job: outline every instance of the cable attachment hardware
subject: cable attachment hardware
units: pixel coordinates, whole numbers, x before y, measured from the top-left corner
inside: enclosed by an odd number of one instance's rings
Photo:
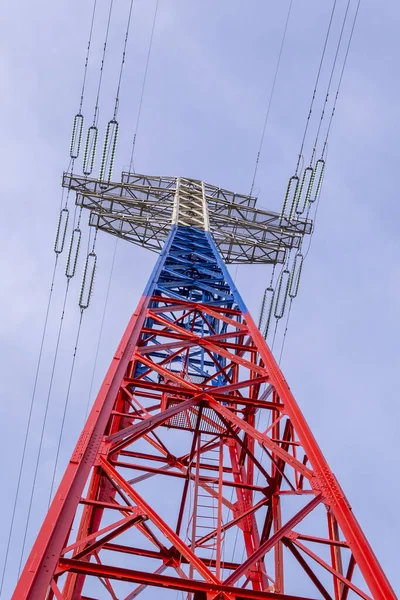
[[[83,310],[89,306],[93,289],[94,278],[96,269],[97,256],[93,251],[87,255],[87,257],[83,277],[80,295],[79,300],[79,307]]]
[[[317,199],[320,192],[326,163],[325,164],[325,160],[321,158],[316,163],[314,173],[314,178],[317,183],[316,188],[314,194],[310,197],[309,202],[311,203],[315,201]]]
[[[79,252],[81,241],[81,230],[78,228],[74,228],[71,238],[68,256],[65,272],[66,277],[70,279],[75,275],[78,260]]]
[[[104,143],[100,172],[99,179],[110,182],[112,177],[112,172],[114,164],[117,141],[118,135],[119,125],[116,119],[113,119],[108,122]]]
[[[307,205],[310,200],[315,176],[313,167],[309,166],[304,171],[300,186],[296,204],[296,214],[301,215],[305,210]]]
[[[284,314],[288,295],[290,282],[290,273],[288,269],[284,269],[281,274],[279,280],[277,291],[277,295],[274,314],[275,318],[278,319],[282,318]]]
[[[74,118],[72,132],[70,148],[70,156],[72,160],[78,158],[80,152],[82,137],[83,128],[84,122],[84,118],[80,111]]]
[[[304,256],[300,253],[297,253],[293,262],[291,276],[290,281],[289,296],[292,300],[297,296],[303,265]]]
[[[60,211],[55,241],[54,246],[54,251],[56,254],[60,254],[63,252],[66,235],[69,217],[69,211],[66,207]]]
[[[288,204],[290,205],[290,210],[288,218],[290,220],[292,216],[297,196],[298,189],[299,185],[299,178],[296,174],[289,179],[289,180],[284,200],[282,208],[281,217],[281,221],[283,220]]]
[[[87,132],[85,147],[83,162],[83,171],[84,175],[88,176],[92,173],[94,165],[97,147],[98,135],[98,129],[96,125],[92,125]]]

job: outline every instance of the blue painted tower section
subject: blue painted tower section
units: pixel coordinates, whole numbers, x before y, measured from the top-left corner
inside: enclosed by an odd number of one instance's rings
[[[163,306],[163,299],[192,302],[199,305],[203,304],[211,307],[238,310],[245,314],[247,310],[221,257],[209,232],[192,227],[173,226],[151,276],[144,295],[153,297],[148,307],[158,309]],[[203,349],[198,347],[190,353],[187,376],[199,380],[210,378],[215,372],[216,365],[222,369],[226,366],[224,358],[216,355],[211,358]],[[190,314],[180,326],[201,337],[209,335],[226,333],[229,325],[219,319],[198,312]],[[155,332],[146,334],[153,344],[157,345],[157,330],[153,321],[149,317],[145,325],[148,330],[152,329]],[[212,385],[225,385],[229,380],[230,372],[212,378]],[[180,374],[182,367],[182,356],[180,355],[171,359],[171,369]],[[150,355],[158,360],[167,360],[169,355],[163,350],[158,353],[156,347]],[[165,320],[173,323],[173,312],[167,307],[162,315]],[[145,336],[142,343],[146,343]]]

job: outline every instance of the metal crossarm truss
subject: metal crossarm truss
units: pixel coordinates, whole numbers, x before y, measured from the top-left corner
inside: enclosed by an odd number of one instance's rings
[[[194,179],[165,177],[152,177],[128,173],[122,173],[121,182],[104,182],[67,173],[63,178],[63,186],[76,192],[76,204],[90,210],[90,225],[160,253],[172,225],[192,226],[210,232],[223,258],[226,263],[250,263],[271,264],[284,262],[287,249],[298,247],[302,236],[311,233],[312,221],[295,217],[289,219],[276,213],[258,209],[255,197],[239,195]]]
[[[93,600],[146,598],[175,599],[178,591],[190,600],[352,600],[396,600],[394,593],[361,530],[344,495],[321,452],[275,360],[242,301],[207,229],[173,225],[148,285],[126,329],[17,586],[12,600]],[[84,202],[95,202],[85,191]]]

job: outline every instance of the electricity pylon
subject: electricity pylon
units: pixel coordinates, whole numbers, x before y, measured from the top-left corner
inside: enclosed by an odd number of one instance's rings
[[[143,593],[144,598],[175,598],[178,591],[191,600],[297,600],[306,599],[345,600],[353,598],[392,600],[396,597],[362,531],[341,488],[317,444],[261,332],[256,327],[226,267],[226,263],[283,263],[289,249],[299,247],[301,236],[310,233],[313,224],[305,219],[286,217],[257,209],[255,197],[243,196],[192,179],[145,176],[125,173],[117,184],[65,174],[64,185],[77,193],[76,203],[90,210],[90,225],[161,253],[149,281],[121,340],[15,590],[12,600],[56,600],[132,599]]]

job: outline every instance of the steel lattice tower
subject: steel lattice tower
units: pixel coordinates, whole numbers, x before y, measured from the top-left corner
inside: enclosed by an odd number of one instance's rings
[[[77,192],[76,203],[91,210],[90,225],[161,253],[141,300],[128,324],[13,595],[13,600],[91,600],[109,598],[131,600],[142,592],[150,598],[176,597],[176,590],[191,600],[309,599],[344,600],[353,598],[393,600],[395,595],[352,512],[351,507],[320,450],[268,346],[255,325],[227,269],[225,263],[282,263],[289,248],[298,247],[301,236],[311,232],[312,224],[308,220],[292,219],[257,209],[255,198],[238,195],[193,179],[153,177],[124,173],[119,184],[65,174],[63,185]],[[234,557],[233,540],[238,538],[244,550],[241,561]],[[260,429],[258,414],[270,415],[268,429]]]

